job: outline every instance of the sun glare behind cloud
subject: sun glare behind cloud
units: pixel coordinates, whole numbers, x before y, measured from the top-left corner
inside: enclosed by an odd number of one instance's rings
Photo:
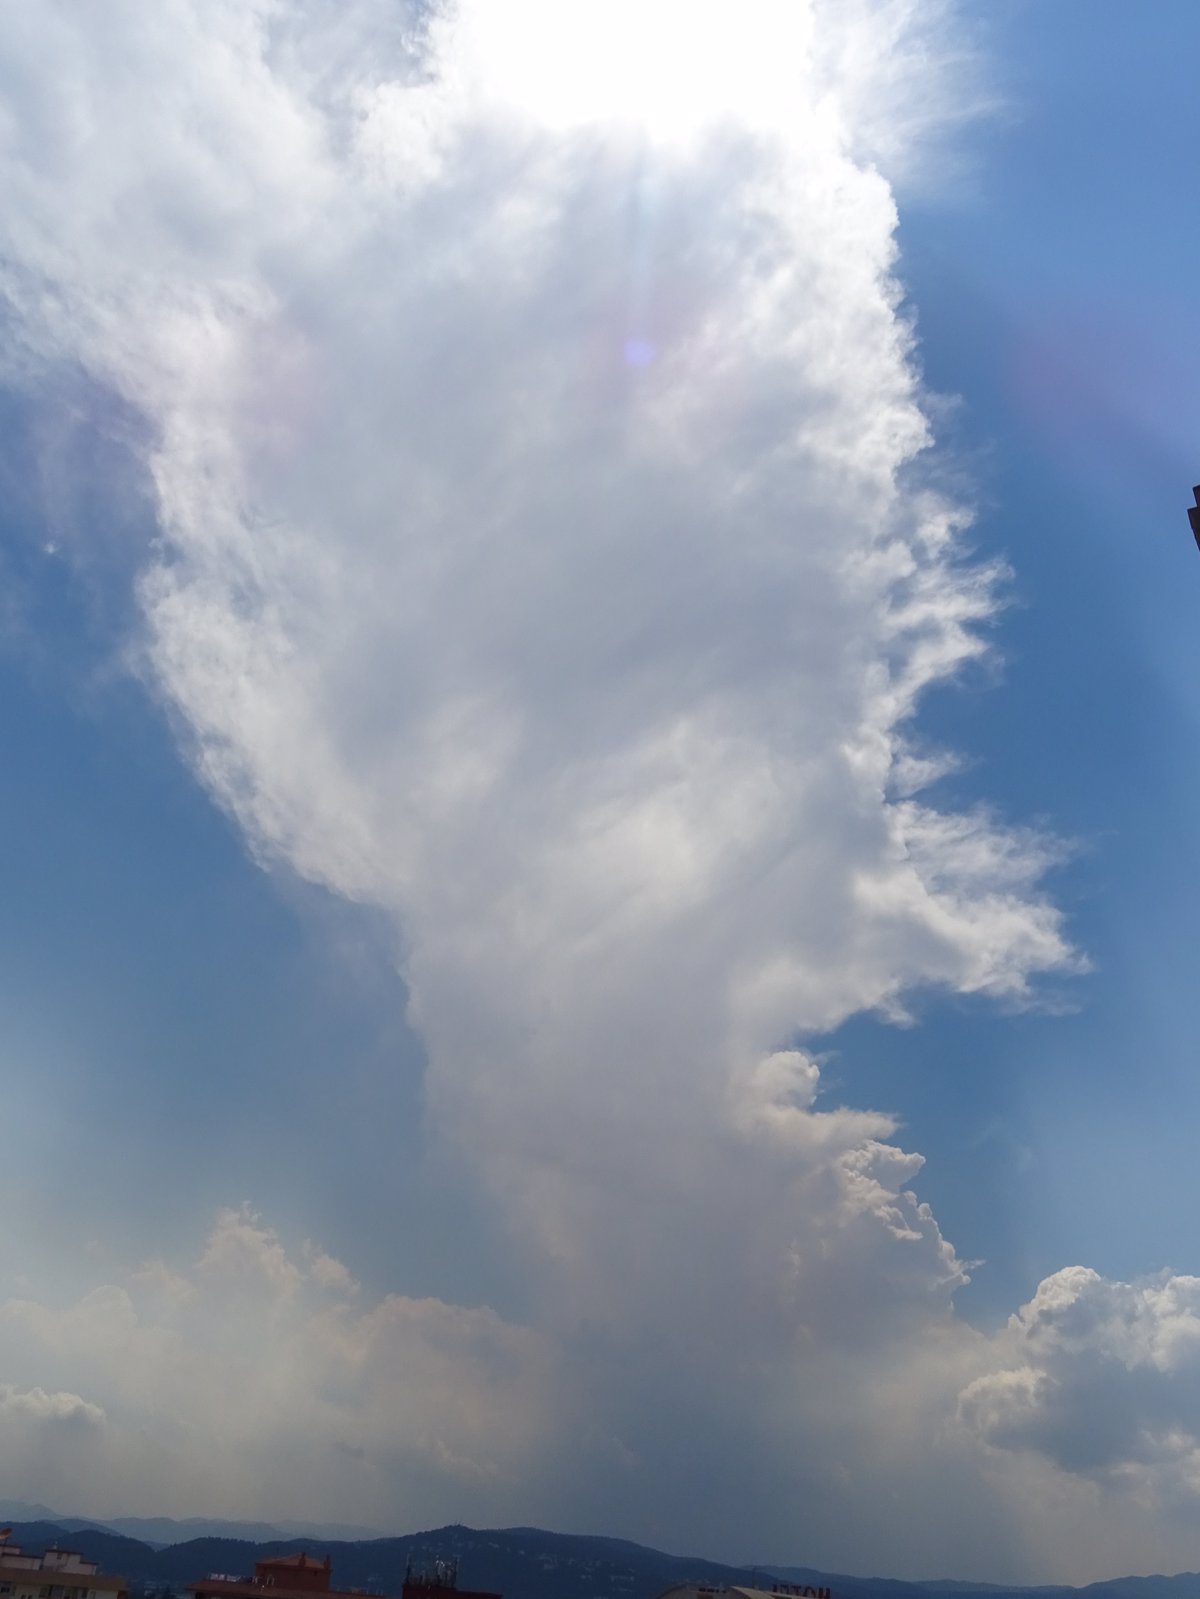
[[[813,25],[810,5],[779,0],[745,0],[733,28],[728,8],[711,0],[613,0],[566,6],[559,0],[522,0],[504,7],[464,0],[451,21],[459,58],[475,86],[542,125],[559,130],[596,124],[624,124],[660,143],[688,143],[711,125],[732,121],[785,130],[797,118],[803,97],[796,93],[812,45]]]

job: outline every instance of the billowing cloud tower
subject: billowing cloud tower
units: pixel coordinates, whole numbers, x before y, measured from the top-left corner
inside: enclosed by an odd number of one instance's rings
[[[998,574],[964,557],[965,509],[938,489],[895,260],[893,174],[947,102],[937,47],[946,19],[897,4],[606,5],[464,0],[456,6],[167,0],[89,8],[54,2],[4,23],[0,43],[13,132],[3,148],[8,380],[49,405],[65,372],[84,375],[90,428],[118,437],[151,511],[152,535],[106,556],[137,605],[128,648],[199,777],[262,863],[383,914],[427,1057],[428,1135],[482,1182],[528,1290],[520,1326],[490,1311],[394,1297],[364,1308],[338,1262],[290,1252],[251,1211],[229,1210],[185,1275],[157,1267],[63,1317],[31,1302],[4,1311],[12,1365],[33,1372],[35,1346],[59,1349],[55,1416],[87,1412],[88,1446],[132,1497],[148,1460],[178,1502],[206,1497],[195,1439],[234,1438],[250,1495],[271,1462],[286,1493],[344,1512],[601,1522],[679,1543],[721,1517],[747,1547],[833,1552],[865,1497],[895,1559],[932,1494],[971,1510],[989,1491],[961,1462],[1014,1411],[1013,1391],[975,1386],[986,1358],[949,1303],[965,1269],[910,1185],[922,1161],[897,1147],[893,1117],[823,1101],[815,1041],[859,1012],[903,1017],[906,997],[925,988],[1021,1001],[1036,978],[1077,964],[1039,881],[1051,855],[1038,836],[939,806],[928,790],[945,765],[912,730],[921,695],[980,655]],[[33,1378],[0,1403],[29,1420]]]

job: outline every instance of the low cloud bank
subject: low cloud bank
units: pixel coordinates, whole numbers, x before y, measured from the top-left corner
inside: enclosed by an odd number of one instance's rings
[[[507,1324],[491,1310],[392,1295],[365,1306],[345,1266],[312,1247],[289,1254],[279,1236],[246,1206],[220,1214],[196,1258],[172,1268],[158,1261],[127,1272],[61,1309],[27,1297],[0,1305],[0,1343],[5,1369],[22,1375],[50,1368],[68,1373],[83,1393],[104,1396],[104,1408],[78,1395],[0,1385],[0,1442],[6,1487],[20,1478],[32,1494],[95,1514],[114,1514],[114,1506],[273,1505],[276,1514],[295,1503],[358,1505],[435,1520],[450,1498],[482,1516],[495,1504],[518,1503],[518,1487],[570,1407],[557,1382],[554,1355],[536,1333]]]

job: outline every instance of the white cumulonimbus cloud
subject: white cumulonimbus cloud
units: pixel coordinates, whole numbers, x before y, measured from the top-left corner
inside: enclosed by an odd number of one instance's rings
[[[212,1501],[215,1474],[230,1505],[262,1503],[264,1483],[287,1481],[273,1496],[278,1515],[291,1496],[385,1512],[399,1494],[419,1517],[435,1520],[449,1498],[480,1514],[507,1498],[550,1446],[551,1430],[571,1413],[552,1353],[538,1333],[506,1323],[491,1310],[394,1295],[366,1304],[343,1264],[312,1248],[291,1255],[274,1232],[245,1206],[218,1215],[198,1256],[176,1270],[156,1261],[59,1308],[25,1298],[0,1305],[0,1341],[6,1367],[21,1374],[51,1365],[87,1392],[105,1394],[105,1410],[78,1395],[0,1385],[0,1449],[15,1482],[59,1507],[61,1494],[138,1504],[150,1497],[175,1507]]]
[[[997,1339],[1000,1367],[974,1380],[960,1395],[960,1412],[965,1423],[995,1448],[1041,1454],[1066,1472],[1104,1482],[1134,1481],[1169,1497],[1192,1498],[1200,1486],[1200,1278],[1167,1274],[1139,1285],[1112,1281],[1084,1267],[1071,1267],[1046,1278]]]
[[[38,1386],[23,1392],[10,1383],[0,1384],[0,1415],[8,1422],[15,1420],[38,1424],[55,1423],[87,1427],[102,1425],[105,1414],[101,1408],[72,1393],[62,1392],[47,1392]]]
[[[980,1358],[949,1312],[964,1267],[911,1187],[921,1159],[897,1149],[890,1115],[825,1107],[810,1041],[864,1010],[901,1016],[907,995],[928,987],[1021,1001],[1035,977],[1078,965],[1040,881],[1052,853],[1039,837],[931,803],[926,788],[941,767],[911,733],[919,696],[981,655],[997,574],[962,560],[963,513],[920,467],[930,439],[894,266],[895,200],[876,160],[898,163],[946,97],[937,69],[943,16],[901,4],[754,3],[736,27],[718,4],[585,7],[564,31],[561,6],[168,0],[86,7],[53,1],[2,24],[5,369],[35,404],[82,371],[94,430],[116,432],[144,473],[155,536],[125,553],[141,617],[131,648],[203,781],[261,858],[391,917],[413,1020],[427,1043],[430,1128],[482,1175],[527,1262],[530,1331],[454,1306],[340,1312],[318,1332],[369,1371],[372,1340],[400,1321],[411,1384],[451,1395],[454,1351],[471,1370],[495,1350],[496,1385],[464,1389],[462,1431],[445,1449],[492,1492],[474,1503],[576,1520],[600,1504],[627,1529],[680,1539],[730,1505],[747,1540],[794,1538],[797,1501],[833,1551],[864,1483],[881,1481],[947,1418]],[[346,1275],[327,1255],[301,1265],[257,1222],[224,1221],[194,1274],[158,1273],[186,1301],[207,1270],[268,1280],[282,1305]],[[396,1374],[373,1416],[312,1400],[304,1423],[370,1461],[373,1515],[388,1514],[380,1482],[412,1485],[388,1439],[426,1427]],[[309,1345],[252,1409],[289,1493],[330,1493],[333,1476],[300,1464],[285,1400],[312,1362]],[[187,1325],[152,1333],[176,1393],[214,1386]],[[881,1508],[881,1549],[904,1550],[923,1486],[912,1481]],[[697,1434],[737,1470],[670,1487]],[[194,1409],[197,1433],[238,1425],[231,1405]],[[150,1457],[185,1447],[159,1430]],[[107,1411],[116,1366],[96,1376]]]

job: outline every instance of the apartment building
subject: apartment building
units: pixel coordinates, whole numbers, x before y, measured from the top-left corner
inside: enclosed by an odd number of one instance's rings
[[[39,1555],[27,1554],[12,1542],[11,1529],[0,1529],[0,1599],[128,1599],[126,1578],[100,1573],[96,1562],[88,1560],[76,1551],[63,1548],[52,1548]]]

